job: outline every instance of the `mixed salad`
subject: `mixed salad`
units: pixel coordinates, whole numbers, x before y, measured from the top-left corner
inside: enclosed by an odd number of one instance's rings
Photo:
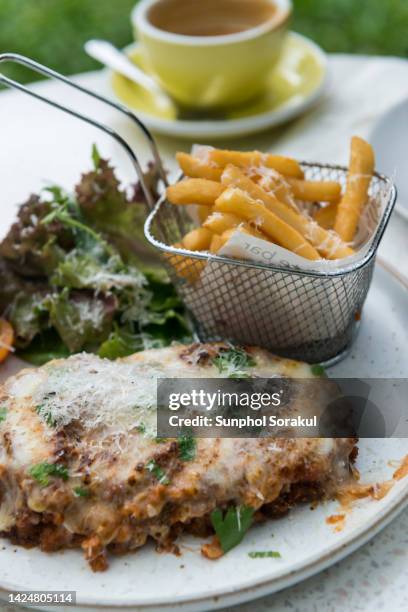
[[[14,329],[14,346],[22,358],[36,365],[81,351],[94,352],[105,358],[115,359],[148,348],[164,346],[175,340],[189,340],[190,331],[181,303],[155,255],[144,238],[143,227],[146,210],[140,184],[127,190],[122,188],[110,163],[101,157],[95,145],[92,152],[94,168],[82,176],[72,195],[57,186],[48,186],[38,195],[33,195],[20,207],[17,219],[0,245],[0,276],[2,283],[0,298],[0,316],[9,321]],[[157,191],[158,177],[152,165],[145,174],[151,188]]]

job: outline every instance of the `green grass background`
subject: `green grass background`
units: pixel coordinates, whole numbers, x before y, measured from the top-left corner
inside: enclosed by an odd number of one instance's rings
[[[123,46],[132,40],[129,14],[136,0],[0,0],[0,52],[12,51],[24,54],[67,74],[71,74],[96,68],[97,64],[85,55],[82,44],[91,37],[107,38],[119,46]],[[326,51],[335,52],[396,55],[408,58],[408,0],[294,0],[295,10],[292,28],[316,40]],[[7,67],[7,74],[27,82],[35,77],[20,67]]]

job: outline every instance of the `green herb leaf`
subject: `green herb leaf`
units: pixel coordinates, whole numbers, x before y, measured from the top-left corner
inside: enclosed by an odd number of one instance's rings
[[[81,487],[76,487],[73,489],[75,496],[80,497],[88,497],[90,494],[89,490],[85,488]]]
[[[55,427],[56,423],[52,416],[51,412],[49,410],[47,411],[45,406],[43,404],[36,406],[35,410],[36,410],[37,414],[42,418],[49,427]]]
[[[170,484],[170,481],[163,469],[153,460],[150,460],[146,465],[146,469],[154,475],[160,484],[166,485]]]
[[[1,406],[0,407],[0,423],[4,421],[6,419],[7,413],[7,406],[3,405]]]
[[[233,347],[223,351],[213,359],[213,363],[218,369],[221,374],[226,374],[230,378],[246,378],[250,375],[244,370],[255,366],[256,364],[255,360],[244,350],[240,348],[235,348]]]
[[[73,217],[69,211],[68,203],[64,204],[57,204],[49,214],[42,219],[41,224],[44,225],[48,225],[53,222],[58,221],[62,225],[74,230],[78,230],[83,233],[87,234],[92,237],[94,241],[100,243],[105,249],[107,253],[113,255],[115,250],[104,240],[100,234],[85,223]]]
[[[183,436],[178,440],[179,454],[179,458],[183,461],[191,461],[195,459],[196,453],[196,449],[197,443],[195,438],[191,436]]]
[[[248,553],[248,556],[253,559],[260,558],[281,558],[281,554],[277,551],[254,551]]]
[[[45,462],[43,463],[37,464],[31,467],[29,471],[30,476],[34,479],[43,487],[48,486],[51,477],[61,478],[62,480],[67,481],[69,477],[68,469],[64,466],[60,464],[50,464]]]
[[[317,364],[311,366],[311,371],[314,376],[318,377],[322,377],[326,375],[325,369],[321,365]]]
[[[230,507],[224,517],[220,509],[214,510],[211,514],[211,521],[221,546],[222,550],[226,553],[240,543],[252,523],[254,512],[253,508],[246,506]]]
[[[55,202],[59,203],[60,204],[64,204],[69,200],[69,196],[68,195],[60,186],[56,185],[47,185],[47,186],[43,188],[43,191],[48,193],[52,195]]]
[[[143,423],[141,423],[137,428],[138,432],[142,434],[145,434],[146,432],[146,425]]]
[[[100,165],[101,157],[97,147],[96,144],[93,144],[92,149],[92,158],[95,170],[99,170],[98,169]]]

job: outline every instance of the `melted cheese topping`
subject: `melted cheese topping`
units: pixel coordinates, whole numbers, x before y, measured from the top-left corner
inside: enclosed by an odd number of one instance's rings
[[[150,430],[154,431],[156,416],[156,387],[157,379],[165,376],[163,370],[145,363],[114,362],[87,354],[82,354],[45,368],[47,375],[34,391],[33,400],[41,417],[54,423],[58,427],[63,427],[72,422],[79,422],[87,430],[93,430],[103,426],[121,433],[134,429],[143,424]]]
[[[146,351],[122,360],[112,361],[89,354],[75,355],[65,360],[54,361],[36,371],[26,370],[6,385],[7,393],[16,400],[28,399],[44,423],[59,428],[78,422],[85,431],[104,430],[106,435],[119,437],[142,426],[147,436],[155,436],[157,427],[156,411],[157,403],[157,381],[161,378],[226,378],[240,373],[242,368],[227,363],[221,372],[211,361],[205,366],[200,365],[202,346],[189,353],[189,364],[178,356],[183,347],[172,346],[166,349]],[[264,358],[261,353],[254,356],[256,365],[247,369],[260,377],[289,376],[310,377],[310,366],[289,360]]]

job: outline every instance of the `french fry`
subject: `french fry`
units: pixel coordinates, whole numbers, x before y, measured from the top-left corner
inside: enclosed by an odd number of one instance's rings
[[[265,240],[270,241],[270,240],[267,235],[263,233],[254,227],[247,223],[244,223],[236,228],[237,230],[252,236],[255,237]]]
[[[290,185],[287,181],[287,177],[284,177],[276,172],[277,176],[273,177],[268,177],[259,175],[254,177],[248,176],[265,191],[270,192],[280,201],[288,205],[293,209],[296,205],[294,195]]]
[[[203,227],[206,228],[216,234],[222,235],[226,231],[239,225],[243,221],[235,215],[231,214],[218,213],[214,212],[209,216],[203,224]]]
[[[241,168],[242,172],[255,183],[268,193],[272,193],[277,199],[289,205],[291,208],[296,207],[295,199],[288,181],[288,177],[284,177],[276,171],[268,168],[260,168],[248,167],[246,168]],[[227,164],[226,169],[229,168]]]
[[[320,207],[314,215],[313,217],[316,222],[323,228],[328,230],[333,229],[335,223],[337,212],[338,207],[338,203],[334,202],[324,207]]]
[[[219,181],[222,173],[222,169],[204,162],[201,160],[183,152],[179,152],[175,155],[181,169],[186,176],[193,178],[201,178],[215,181]]]
[[[214,162],[223,169],[228,163],[243,168],[250,166],[264,166],[275,170],[283,175],[302,179],[304,174],[298,162],[294,159],[278,155],[268,154],[264,154],[258,151],[248,152],[231,151],[215,149],[209,152],[210,161]]]
[[[361,213],[368,199],[368,191],[374,170],[375,164],[375,159],[372,147],[365,141],[358,137],[353,137],[351,143],[351,150],[349,167],[349,171],[345,193],[339,204],[335,222],[334,229],[344,242],[350,242],[354,239]]]
[[[185,249],[192,251],[203,251],[208,250],[213,236],[213,233],[209,230],[203,227],[199,227],[194,229],[184,236],[182,240],[182,244]]]
[[[230,164],[225,169],[221,178],[222,184],[226,186],[235,186],[247,192],[250,196],[256,200],[260,200],[268,207],[269,207],[279,200],[271,193],[268,193],[259,185],[246,175],[242,169]],[[294,210],[292,206],[281,202],[288,210],[292,211]]]
[[[338,202],[341,196],[341,186],[339,183],[332,181],[310,181],[288,178],[288,182],[291,186],[294,197],[300,200],[312,202]]]
[[[273,193],[277,199],[292,206],[295,198],[301,200],[309,202],[338,202],[341,196],[341,185],[334,181],[310,181],[294,178],[289,176],[285,177],[276,172],[272,176],[264,172],[257,173],[253,171],[249,174],[244,171],[252,180],[266,191]]]
[[[199,279],[200,275],[206,264],[204,260],[185,257],[177,254],[165,253],[165,257],[176,272],[177,275],[191,284],[193,284]],[[176,248],[183,248],[182,243],[176,243],[172,245]]]
[[[241,222],[241,223],[238,227],[230,228],[223,232],[221,236],[219,235],[214,235],[210,247],[210,253],[217,253],[229,240],[233,235],[236,231],[246,234],[267,240],[267,237],[260,232],[252,228],[245,222]]]
[[[253,227],[247,222],[243,222],[238,226],[224,232],[223,236],[227,235],[228,239],[237,231],[248,235],[268,241],[270,241],[267,235],[264,234],[260,231]]]
[[[232,236],[236,231],[240,231],[243,233],[250,233],[243,227],[238,228],[232,228],[227,230],[223,232],[221,236],[217,236],[216,240],[213,240],[211,247],[213,250],[210,252],[216,253],[229,241]]]
[[[215,234],[214,234],[211,241],[210,248],[209,246],[210,253],[214,254],[218,252],[224,245],[227,241],[228,239],[223,238],[221,235]]]
[[[277,199],[282,202],[293,208],[294,204],[294,196],[288,183],[285,181],[276,180],[275,184],[273,185],[271,190]],[[263,188],[261,183],[260,187],[261,186]]]
[[[200,223],[203,224],[206,220],[211,214],[212,210],[210,207],[202,205],[198,205],[197,208],[197,212]]]
[[[9,322],[4,319],[0,319],[0,363],[6,360],[6,359],[12,351],[12,347],[14,340],[14,332],[13,328]]]
[[[239,230],[236,228],[232,228],[227,230],[221,235],[221,239],[226,242],[228,242],[228,241],[236,231],[242,231],[242,233],[248,233],[242,226]]]
[[[276,199],[272,194],[266,192],[247,177],[243,173],[240,169],[233,166],[228,166],[225,170],[222,176],[222,180],[223,184],[238,188],[247,193],[255,202],[262,202],[269,211],[275,215],[286,224],[295,230],[322,255],[329,259],[340,259],[351,255],[355,252],[346,245],[335,235],[328,232],[299,213],[285,204]]]
[[[197,204],[201,205],[212,206],[217,198],[220,196],[224,188],[220,183],[204,179],[196,178],[190,178],[168,187],[166,192],[168,200],[173,204],[180,205]]]
[[[254,223],[259,231],[260,230],[274,241],[293,252],[310,260],[319,260],[320,256],[316,249],[298,232],[280,218],[241,189],[234,187],[229,187],[217,200],[214,209],[216,211],[235,214],[248,222]]]

